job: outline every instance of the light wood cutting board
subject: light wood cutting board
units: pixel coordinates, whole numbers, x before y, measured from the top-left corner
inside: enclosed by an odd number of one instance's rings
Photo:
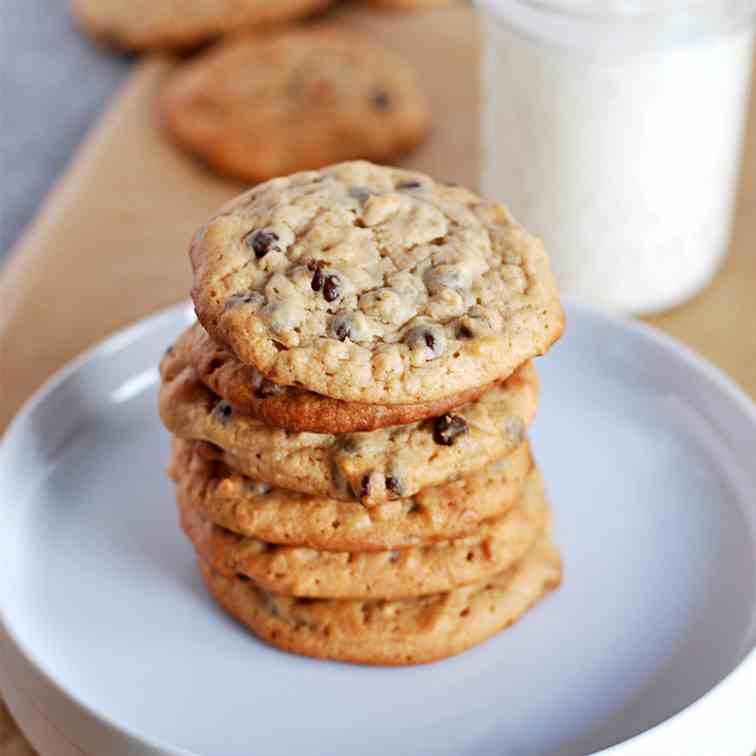
[[[139,66],[90,136],[20,244],[0,277],[0,431],[39,384],[71,357],[112,330],[188,296],[189,276],[186,248],[192,233],[214,209],[241,190],[240,186],[216,178],[165,141],[155,114],[155,101],[175,62],[155,59]],[[415,65],[431,102],[435,126],[430,141],[402,163],[446,179],[475,186],[478,161],[477,117],[479,97],[477,85],[478,29],[473,11],[461,8],[425,13],[396,15],[351,8],[340,14],[340,23],[359,29],[403,53]],[[731,255],[713,285],[693,302],[651,321],[705,354],[756,396],[756,108],[752,107],[736,228]],[[22,756],[31,753],[0,705],[0,756]]]

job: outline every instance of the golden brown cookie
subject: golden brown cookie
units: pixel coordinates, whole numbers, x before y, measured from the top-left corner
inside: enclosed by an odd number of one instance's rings
[[[464,537],[475,532],[485,520],[504,514],[517,499],[533,463],[528,444],[524,444],[508,456],[462,479],[422,490],[412,497],[384,503],[368,508],[357,502],[310,496],[270,486],[235,472],[224,463],[222,453],[205,444],[175,439],[171,474],[177,485],[178,498],[212,521],[234,532],[273,543],[336,551],[382,551]]]
[[[391,160],[419,142],[428,128],[427,106],[410,67],[401,57],[347,30],[320,25],[308,28],[287,29],[226,39],[178,70],[165,89],[162,111],[168,130],[177,143],[222,174],[253,182],[300,170],[318,168],[336,161],[358,158]]]
[[[209,39],[243,28],[263,28],[275,23],[307,16],[332,4],[332,0],[71,0],[72,12],[84,29],[101,42],[124,50],[170,49],[194,47]]]
[[[237,357],[277,384],[295,386],[346,401],[401,404],[439,399],[506,378],[523,362],[546,351],[563,330],[563,312],[543,244],[522,229],[500,203],[485,201],[464,188],[438,183],[423,174],[358,161],[265,182],[231,203],[197,233],[191,248],[194,281],[192,296],[199,319],[214,339],[229,346]]]
[[[321,551],[305,547],[274,545],[258,539],[241,536],[212,523],[185,502],[179,501],[182,527],[202,558],[216,571],[229,577],[241,575],[251,578],[259,588],[269,592],[300,597],[352,599],[357,598],[403,598],[437,593],[486,579],[507,569],[523,557],[547,526],[549,513],[540,473],[534,468],[525,484],[521,497],[507,513],[482,523],[477,532],[463,538],[391,551],[371,552]]]
[[[307,656],[374,665],[409,665],[429,662],[457,654],[481,642],[512,624],[549,591],[557,587],[561,580],[561,563],[558,551],[548,538],[542,538],[519,564],[503,573],[480,583],[442,593],[419,598],[385,601],[296,599],[263,592],[251,581],[225,577],[216,572],[200,559],[200,565],[207,587],[222,607],[264,640],[284,650]]]
[[[376,7],[386,9],[411,10],[425,9],[445,7],[463,4],[458,0],[366,0],[367,4]]]
[[[194,369],[200,381],[214,392],[268,425],[298,432],[342,433],[373,430],[390,426],[412,423],[426,418],[440,415],[479,397],[492,386],[478,387],[437,400],[410,404],[369,404],[362,402],[346,402],[292,387],[278,386],[262,376],[255,368],[239,361],[230,350],[214,341],[200,324],[196,323],[181,335],[165,356],[161,364],[161,372],[169,381],[188,365]]]
[[[180,438],[210,442],[224,450],[227,464],[239,472],[274,486],[304,493],[346,500],[358,499],[369,505],[412,496],[423,488],[440,484],[473,472],[509,454],[522,444],[537,407],[538,381],[534,367],[528,362],[504,383],[497,384],[478,399],[441,416],[418,423],[387,428],[365,433],[333,434],[293,433],[268,426],[221,399],[200,382],[192,369],[187,368],[170,381],[163,380],[159,393],[159,410],[166,428]]]

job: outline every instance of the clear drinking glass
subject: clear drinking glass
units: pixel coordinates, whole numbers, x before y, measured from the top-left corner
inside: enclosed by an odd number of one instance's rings
[[[692,2],[660,0],[478,0],[483,22],[482,109],[482,190],[485,195],[502,199],[523,224],[546,241],[563,293],[600,307],[646,314],[676,305],[708,284],[728,249],[753,58],[755,0]]]

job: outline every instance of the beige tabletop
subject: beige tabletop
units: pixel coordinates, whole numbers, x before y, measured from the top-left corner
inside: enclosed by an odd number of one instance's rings
[[[186,297],[190,280],[185,248],[192,233],[208,214],[240,190],[239,185],[216,179],[165,141],[155,114],[155,99],[162,83],[175,64],[167,60],[154,60],[141,64],[97,126],[19,244],[0,278],[0,431],[40,383],[79,351],[121,326]],[[431,24],[425,14],[390,15],[352,9],[341,13],[341,23],[371,31],[370,35],[403,52],[417,68],[431,101],[435,125],[431,140],[403,163],[451,181],[475,185],[478,165],[477,122],[477,26],[472,12],[465,9],[434,10]],[[694,301],[650,321],[707,356],[756,397],[756,215],[756,109],[752,104],[734,238],[727,262],[710,287]],[[0,756],[24,756],[32,753],[0,703]],[[416,44],[422,29],[423,45]]]

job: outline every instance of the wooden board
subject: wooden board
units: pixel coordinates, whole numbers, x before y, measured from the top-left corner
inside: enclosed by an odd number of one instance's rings
[[[41,382],[74,355],[118,327],[186,297],[190,280],[185,248],[191,235],[209,213],[240,190],[240,186],[217,179],[165,142],[155,115],[155,99],[175,64],[169,60],[151,60],[139,66],[82,148],[15,252],[0,281],[0,430]],[[478,95],[477,82],[478,32],[474,14],[465,9],[394,15],[351,9],[340,14],[341,23],[369,32],[370,36],[405,54],[417,68],[432,105],[435,125],[431,140],[404,163],[445,179],[472,185],[476,184],[478,147],[477,130]],[[756,108],[752,108],[736,228],[731,255],[712,286],[694,301],[651,321],[711,358],[756,396],[756,205]],[[0,706],[0,756],[24,756],[31,753]]]

